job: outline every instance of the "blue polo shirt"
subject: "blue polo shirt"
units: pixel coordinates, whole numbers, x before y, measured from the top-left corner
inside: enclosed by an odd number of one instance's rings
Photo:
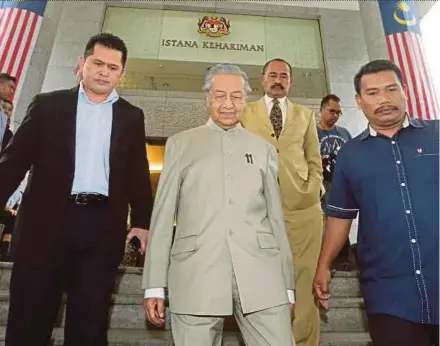
[[[391,138],[376,133],[371,127],[355,138],[344,145],[339,153],[333,178],[333,186],[326,215],[338,218],[353,219],[359,214],[358,245],[358,254],[361,288],[368,314],[379,313],[391,315],[417,323],[430,324],[439,324],[439,121],[423,121],[415,119],[406,119],[401,129]]]

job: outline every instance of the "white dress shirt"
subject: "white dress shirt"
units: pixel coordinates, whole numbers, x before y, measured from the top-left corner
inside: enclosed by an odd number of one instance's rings
[[[75,162],[75,172],[72,190],[72,194],[85,193],[96,193],[108,196],[109,177],[110,173],[109,162],[113,112],[113,104],[120,98],[115,90],[112,91],[104,102],[100,104],[96,104],[90,101],[85,92],[81,81],[78,94],[76,129]]]
[[[287,97],[283,97],[278,99],[279,101],[279,105],[281,109],[282,114],[282,118],[283,126],[284,127],[286,121],[287,111]],[[267,113],[269,117],[273,106],[273,102],[274,98],[269,97],[267,94],[264,97],[265,105],[266,103]]]

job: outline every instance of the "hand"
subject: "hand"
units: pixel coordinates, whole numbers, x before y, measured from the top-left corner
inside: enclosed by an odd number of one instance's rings
[[[290,309],[291,319],[292,321],[294,317],[295,305],[295,304],[290,304]]]
[[[14,216],[18,215],[17,214],[17,211],[13,209],[9,208],[5,208],[5,211],[9,213]]]
[[[330,297],[329,291],[330,273],[329,268],[322,267],[318,267],[315,276],[313,285],[315,294],[318,301],[321,306],[327,310],[329,309],[328,301]]]
[[[164,300],[159,298],[146,298],[143,303],[146,316],[150,322],[157,326],[161,326],[164,324],[165,320],[165,311]]]
[[[131,241],[133,237],[137,237],[140,241],[141,245],[139,251],[141,255],[145,254],[146,248],[147,247],[148,235],[149,231],[145,229],[137,228],[132,228],[130,232],[127,235],[126,242],[127,244]]]

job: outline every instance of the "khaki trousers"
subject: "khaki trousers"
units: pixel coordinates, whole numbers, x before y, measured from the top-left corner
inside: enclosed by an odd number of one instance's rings
[[[293,252],[295,271],[295,281],[296,285],[295,296],[296,301],[294,318],[292,326],[297,346],[318,346],[320,338],[320,320],[319,309],[313,293],[313,281],[321,248],[323,227],[323,219],[321,206],[318,202],[317,204],[307,209],[298,211],[284,211],[285,215],[289,241]]]
[[[236,281],[234,276],[233,281],[233,312],[242,335],[245,345],[250,346],[290,346],[295,345],[291,329],[290,309],[288,304],[279,306],[248,314],[243,314],[242,310]],[[187,315],[171,313],[172,332],[175,346],[221,346],[224,317],[218,316],[205,316]]]

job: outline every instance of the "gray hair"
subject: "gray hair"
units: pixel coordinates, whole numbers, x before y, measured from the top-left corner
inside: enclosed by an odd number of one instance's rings
[[[205,77],[205,81],[202,90],[205,92],[209,92],[212,87],[212,80],[215,75],[220,74],[227,74],[241,76],[244,82],[244,87],[246,95],[252,91],[247,74],[243,71],[236,65],[224,63],[220,63],[213,66],[208,69]]]

